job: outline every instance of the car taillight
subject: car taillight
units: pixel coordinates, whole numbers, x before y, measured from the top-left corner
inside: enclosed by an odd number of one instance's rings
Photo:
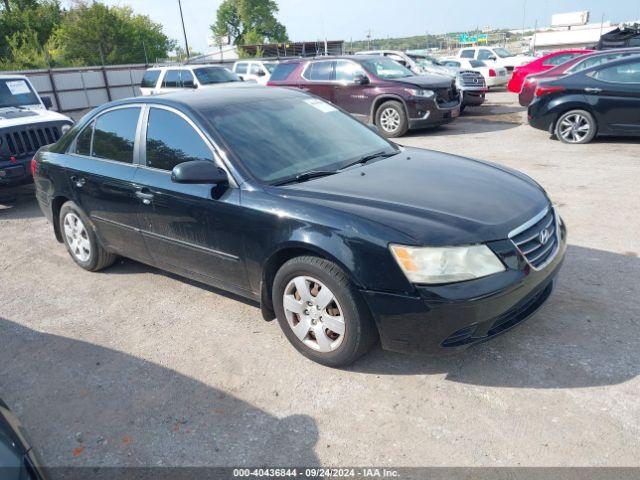
[[[493,69],[489,69],[489,77],[496,77],[497,75],[495,70]]]
[[[551,94],[554,93],[561,92],[565,91],[565,88],[561,86],[538,86],[535,92],[535,96],[538,97]]]
[[[31,175],[35,178],[36,168],[37,170],[37,164],[36,159],[34,156],[31,161],[30,167],[31,171]]]

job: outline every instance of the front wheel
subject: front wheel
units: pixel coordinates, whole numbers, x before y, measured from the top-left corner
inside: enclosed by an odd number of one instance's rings
[[[562,115],[556,123],[554,131],[556,137],[564,143],[571,144],[585,144],[591,141],[595,136],[597,131],[597,127],[595,119],[589,112],[582,110],[572,110]]]
[[[367,307],[357,290],[342,270],[332,262],[318,257],[304,256],[292,259],[285,263],[276,274],[272,291],[273,301],[279,324],[288,340],[300,353],[321,364],[333,367],[347,366],[368,351],[377,339],[377,332]]]
[[[375,116],[375,124],[384,136],[390,138],[400,137],[408,131],[408,120],[403,104],[397,101],[386,101],[377,110]]]

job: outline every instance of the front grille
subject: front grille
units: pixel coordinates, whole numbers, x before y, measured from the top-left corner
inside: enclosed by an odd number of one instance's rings
[[[61,136],[60,126],[48,126],[46,127],[35,127],[31,128],[27,127],[4,134],[3,138],[10,155],[18,157],[34,154],[37,150],[43,146],[55,143]]]
[[[559,249],[558,230],[557,220],[554,209],[550,208],[539,218],[535,218],[510,235],[510,238],[526,259],[530,265],[537,269],[541,269],[554,258]]]
[[[486,86],[485,80],[483,76],[480,72],[472,71],[461,71],[460,75],[462,82],[463,87],[471,88],[475,87],[477,88]]]
[[[435,90],[436,94],[436,100],[438,105],[446,107],[453,106],[459,102],[459,93],[455,85],[455,81],[453,81],[450,88],[440,88]]]

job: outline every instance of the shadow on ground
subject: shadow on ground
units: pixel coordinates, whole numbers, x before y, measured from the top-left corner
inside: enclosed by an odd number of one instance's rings
[[[120,352],[89,343],[35,331],[0,317],[0,339],[12,338],[0,350],[0,395],[23,421],[48,466],[248,466],[271,465],[318,465],[314,450],[318,435],[316,422],[307,415],[293,415],[280,419],[214,387],[202,383],[163,366]]]
[[[6,187],[7,186],[0,186],[0,220],[6,220],[25,219],[39,217],[43,216],[35,197],[35,187],[32,183],[26,185]]]

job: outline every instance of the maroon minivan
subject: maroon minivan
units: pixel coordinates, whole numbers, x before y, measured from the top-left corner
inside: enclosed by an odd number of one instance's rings
[[[345,56],[290,60],[279,64],[274,71],[267,85],[299,88],[333,103],[366,123],[374,123],[385,137],[400,137],[410,129],[435,127],[450,122],[460,114],[461,94],[456,88],[455,79],[442,75],[416,75],[390,58],[379,56]]]

